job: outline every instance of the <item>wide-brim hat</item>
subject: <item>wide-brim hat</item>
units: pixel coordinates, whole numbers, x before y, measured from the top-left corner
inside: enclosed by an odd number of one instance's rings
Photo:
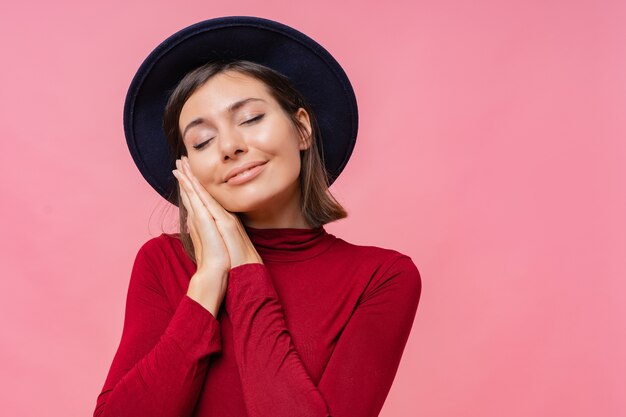
[[[190,71],[212,60],[241,59],[252,61],[269,67],[288,77],[310,105],[317,119],[321,136],[319,146],[330,184],[334,182],[347,164],[355,145],[358,127],[358,111],[356,99],[352,86],[344,70],[328,51],[310,37],[287,25],[268,19],[250,16],[225,16],[202,21],[187,27],[171,35],[156,47],[142,63],[129,86],[124,107],[124,128],[127,144],[133,159],[144,178],[158,193],[173,204],[178,205],[176,189],[177,181],[172,172],[176,167],[163,127],[163,114],[169,95],[184,76]]]

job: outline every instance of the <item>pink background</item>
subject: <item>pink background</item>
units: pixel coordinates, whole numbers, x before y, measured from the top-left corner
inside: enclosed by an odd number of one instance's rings
[[[127,150],[122,127],[123,102],[129,82],[143,59],[164,37],[198,20],[225,15],[256,15],[282,21],[312,36],[338,58],[353,82],[360,108],[360,133],[353,157],[332,191],[351,213],[348,219],[327,226],[328,231],[352,242],[394,248],[410,255],[422,273],[423,293],[412,334],[381,416],[626,416],[626,261],[626,157],[626,1],[391,1],[239,2],[112,1],[96,5],[78,1],[5,3],[0,14],[0,87],[2,248],[0,372],[0,408],[7,417],[91,415],[121,334],[127,284],[134,256],[141,243],[171,227],[175,212],[141,177]]]

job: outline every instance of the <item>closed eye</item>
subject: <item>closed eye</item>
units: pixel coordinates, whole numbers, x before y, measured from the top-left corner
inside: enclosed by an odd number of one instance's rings
[[[198,145],[194,145],[193,148],[197,150],[201,149],[202,148],[209,142],[214,138],[212,138]]]
[[[260,115],[246,121],[241,124],[247,124],[261,119],[264,115],[265,114],[260,114]]]
[[[257,116],[242,123],[243,124],[250,124],[259,120],[264,117],[264,114],[261,114]],[[193,148],[197,150],[201,149],[213,139],[213,138],[210,139],[198,145],[194,145]]]

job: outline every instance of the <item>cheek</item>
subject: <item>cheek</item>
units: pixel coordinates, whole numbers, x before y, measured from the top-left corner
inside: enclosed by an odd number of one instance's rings
[[[291,180],[300,174],[301,164],[300,150],[298,144],[297,137],[292,130],[286,129],[282,132],[281,140],[279,141],[279,146],[272,147],[273,153],[279,162],[276,167],[280,172],[278,175],[283,177],[284,180]]]
[[[259,130],[253,130],[248,138],[248,143],[259,147],[266,152],[276,155],[283,155],[293,150],[293,148],[298,148],[298,135],[297,130],[285,116],[273,115],[264,125],[259,127]]]
[[[282,151],[280,156],[276,161],[278,162],[275,166],[276,170],[273,174],[279,183],[291,184],[300,175],[301,169],[301,165],[299,149],[290,147],[285,147]]]
[[[217,172],[213,169],[208,164],[203,162],[197,161],[194,165],[193,173],[197,180],[208,190],[212,187],[216,187],[216,183],[220,183],[221,181],[218,176]]]

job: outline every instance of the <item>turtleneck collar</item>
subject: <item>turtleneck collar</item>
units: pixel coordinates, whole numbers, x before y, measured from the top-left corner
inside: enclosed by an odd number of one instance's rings
[[[254,245],[257,251],[264,261],[268,260],[282,262],[298,261],[312,258],[319,255],[328,249],[334,242],[335,236],[327,232],[323,226],[315,228],[255,228],[243,225],[251,241]]]

